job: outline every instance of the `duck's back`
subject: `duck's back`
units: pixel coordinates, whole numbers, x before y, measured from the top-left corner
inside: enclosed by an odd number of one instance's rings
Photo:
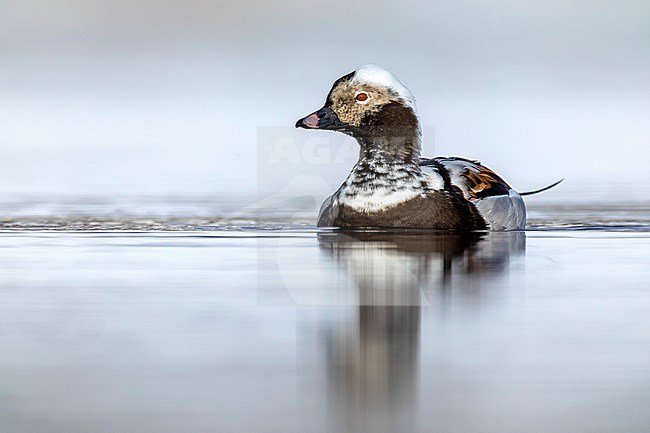
[[[513,189],[499,176],[490,169],[484,166],[480,162],[456,157],[439,157],[431,159],[421,159],[420,164],[424,172],[437,179],[442,178],[445,184],[445,189],[451,189],[456,186],[461,190],[465,199],[473,204],[478,210],[491,230],[516,230],[525,228],[526,216],[526,209],[524,201],[518,192]]]

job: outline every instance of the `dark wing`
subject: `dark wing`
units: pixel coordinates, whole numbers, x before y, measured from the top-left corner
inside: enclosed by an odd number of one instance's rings
[[[484,199],[488,197],[508,195],[511,189],[507,182],[506,182],[492,170],[484,166],[479,162],[457,157],[439,157],[431,159],[424,159],[420,161],[420,166],[431,166],[437,169],[438,173],[442,176],[445,182],[446,189],[455,186],[459,187],[462,191],[466,199],[471,201]]]

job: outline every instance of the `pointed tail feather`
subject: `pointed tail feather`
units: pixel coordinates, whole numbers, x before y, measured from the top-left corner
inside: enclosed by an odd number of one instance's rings
[[[552,188],[556,186],[565,180],[564,178],[550,185],[538,190],[525,192],[520,192],[519,195],[523,196],[536,194],[539,193],[543,192]]]

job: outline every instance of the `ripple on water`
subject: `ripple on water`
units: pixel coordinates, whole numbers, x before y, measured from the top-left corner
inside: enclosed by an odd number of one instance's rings
[[[103,215],[98,210],[96,215],[50,216],[13,216],[0,219],[0,231],[72,231],[95,232],[141,232],[224,231],[234,232],[303,231],[316,231],[315,220],[306,216],[275,215],[227,216],[182,216],[176,215],[172,217],[119,216]],[[527,230],[534,231],[599,231],[650,232],[650,204],[634,204],[580,205],[556,204],[530,207]]]

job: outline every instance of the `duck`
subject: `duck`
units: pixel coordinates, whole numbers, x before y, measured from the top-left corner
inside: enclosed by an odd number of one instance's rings
[[[445,157],[423,158],[421,123],[414,95],[393,73],[378,65],[367,64],[339,78],[334,82],[322,108],[298,120],[294,126],[298,128],[334,131],[353,137],[359,145],[359,157],[347,178],[339,188],[323,202],[318,215],[317,226],[349,229],[380,228],[426,229],[464,231],[491,230],[524,230],[526,222],[526,206],[522,196],[539,193],[558,185],[562,180],[539,190],[521,193],[512,188],[503,178],[478,161],[460,157]]]

